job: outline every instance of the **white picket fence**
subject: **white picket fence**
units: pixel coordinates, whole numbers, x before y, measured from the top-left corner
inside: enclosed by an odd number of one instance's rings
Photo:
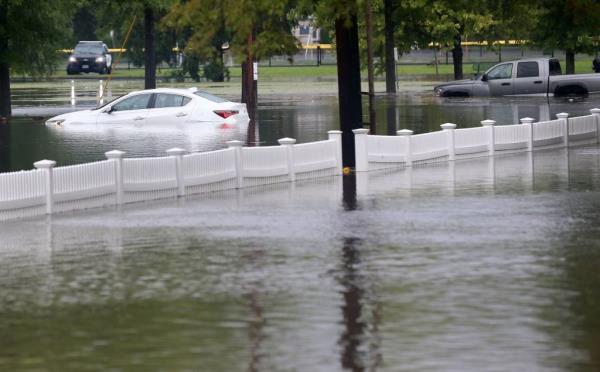
[[[342,174],[341,131],[330,131],[328,140],[295,145],[296,139],[285,138],[279,140],[280,146],[258,147],[242,147],[242,141],[229,141],[227,149],[208,152],[187,154],[184,150],[176,148],[167,151],[168,156],[147,158],[124,158],[125,152],[115,150],[106,153],[107,160],[85,164],[57,167],[55,161],[42,160],[35,163],[35,170],[6,173],[0,174],[0,220],[38,215],[134,202],[261,185]]]
[[[559,113],[556,120],[534,123],[534,119],[522,118],[520,124],[496,126],[494,120],[484,120],[481,127],[457,129],[454,123],[441,124],[442,131],[413,135],[413,131],[405,129],[397,131],[397,136],[368,135],[368,129],[355,129],[356,172],[360,172],[404,166],[409,167],[418,164],[486,156],[538,149],[600,143],[600,109],[591,109],[591,115],[570,118],[568,113]]]
[[[168,156],[148,158],[124,158],[125,153],[117,150],[106,152],[107,160],[85,164],[57,167],[54,161],[42,160],[35,163],[35,170],[0,174],[0,220],[164,198],[247,187],[342,174],[342,131],[330,131],[328,140],[296,145],[294,138],[279,139],[280,146],[256,147],[242,147],[242,141],[229,141],[227,149],[208,152],[187,154],[184,150],[176,148],[167,151]],[[532,118],[522,118],[520,124],[496,126],[493,120],[481,121],[482,127],[457,129],[454,123],[441,124],[442,131],[415,135],[409,130],[399,130],[396,136],[368,135],[368,129],[355,129],[355,171],[360,172],[395,167],[411,167],[418,164],[485,156],[544,148],[600,143],[600,109],[591,109],[591,115],[571,118],[565,113],[557,114],[557,120],[534,123]]]

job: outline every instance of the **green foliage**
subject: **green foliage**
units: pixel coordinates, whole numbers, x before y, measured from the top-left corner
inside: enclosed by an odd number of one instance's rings
[[[69,40],[70,23],[74,8],[72,2],[63,0],[49,0],[36,2],[34,7],[30,2],[22,0],[2,0],[0,5],[0,33],[0,62],[8,64],[13,72],[20,73],[26,73],[36,76],[48,74],[52,71],[59,58],[65,57],[56,51],[62,48],[65,40]]]

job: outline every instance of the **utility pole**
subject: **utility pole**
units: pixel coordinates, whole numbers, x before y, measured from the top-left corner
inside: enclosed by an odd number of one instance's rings
[[[370,134],[376,134],[376,115],[374,99],[375,99],[374,84],[373,48],[373,32],[372,9],[371,0],[366,0],[365,2],[367,37],[367,53],[368,75],[368,87],[369,109],[369,118]]]
[[[152,89],[156,88],[156,60],[154,36],[154,13],[152,8],[147,5],[144,9],[144,24],[145,52],[144,50],[145,58],[145,89]]]

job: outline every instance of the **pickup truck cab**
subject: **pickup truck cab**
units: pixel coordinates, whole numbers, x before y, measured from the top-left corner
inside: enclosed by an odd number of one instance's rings
[[[499,63],[488,70],[483,74],[470,80],[453,81],[435,86],[434,91],[437,96],[448,97],[494,96],[517,95],[566,96],[581,96],[600,92],[600,74],[582,74],[562,75],[559,60],[554,58],[533,58]]]

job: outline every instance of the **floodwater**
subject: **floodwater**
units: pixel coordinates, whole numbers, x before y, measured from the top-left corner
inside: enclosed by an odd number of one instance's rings
[[[215,193],[0,223],[0,370],[238,371],[598,371],[600,362],[600,145],[436,164]],[[395,126],[434,131],[441,119],[472,126],[487,115],[506,124],[518,117],[556,110],[583,114],[597,102],[553,102],[548,106],[499,100],[436,102],[423,91],[399,95]],[[260,109],[259,143],[269,144],[278,137],[294,137],[306,142],[326,136],[320,132],[335,128],[335,99],[326,94],[310,100],[307,93],[288,96],[267,96]],[[45,128],[24,114],[7,126],[11,134],[12,165],[26,152],[18,146],[36,148],[46,157],[39,138],[54,138]],[[55,155],[74,161],[84,159],[88,150],[101,156],[106,149],[93,143],[80,143],[76,135],[55,140]],[[382,117],[388,106],[380,98]],[[48,111],[46,105],[31,110]]]
[[[259,117],[257,123],[249,128],[200,128],[196,131],[165,133],[136,128],[98,131],[66,128],[46,128],[43,124],[49,117],[66,112],[96,107],[99,80],[81,79],[74,82],[75,102],[71,103],[71,84],[69,80],[43,83],[17,83],[13,85],[13,106],[14,116],[9,124],[0,125],[0,172],[15,171],[33,168],[33,162],[44,159],[56,160],[58,166],[75,164],[106,159],[103,153],[116,149],[126,152],[128,157],[165,156],[168,149],[178,147],[191,151],[206,151],[226,147],[225,142],[234,139],[246,141],[248,145],[278,145],[277,140],[286,137],[294,138],[300,143],[326,139],[328,130],[339,129],[339,116],[337,102],[337,85],[335,81],[264,82],[259,84]],[[459,99],[437,98],[432,95],[433,83],[411,82],[400,85],[400,93],[392,98],[383,94],[376,97],[377,126],[376,133],[394,135],[396,130],[408,128],[420,133],[439,130],[441,124],[449,122],[457,124],[457,128],[479,126],[482,120],[493,119],[500,125],[518,123],[520,118],[531,117],[541,121],[554,119],[558,112],[567,112],[573,116],[588,115],[590,109],[600,107],[600,94],[572,101],[562,99],[530,97]],[[239,83],[203,84],[199,87],[231,100],[239,101]],[[141,87],[139,80],[113,80],[105,90],[107,94],[116,97]],[[364,98],[363,117],[368,121],[367,99]],[[377,82],[376,91],[384,91],[383,83]],[[179,86],[175,84],[163,83],[158,86]]]
[[[241,190],[55,216],[0,224],[0,370],[250,371],[596,371],[600,365],[600,146],[594,146],[500,157],[469,160],[390,171]]]

